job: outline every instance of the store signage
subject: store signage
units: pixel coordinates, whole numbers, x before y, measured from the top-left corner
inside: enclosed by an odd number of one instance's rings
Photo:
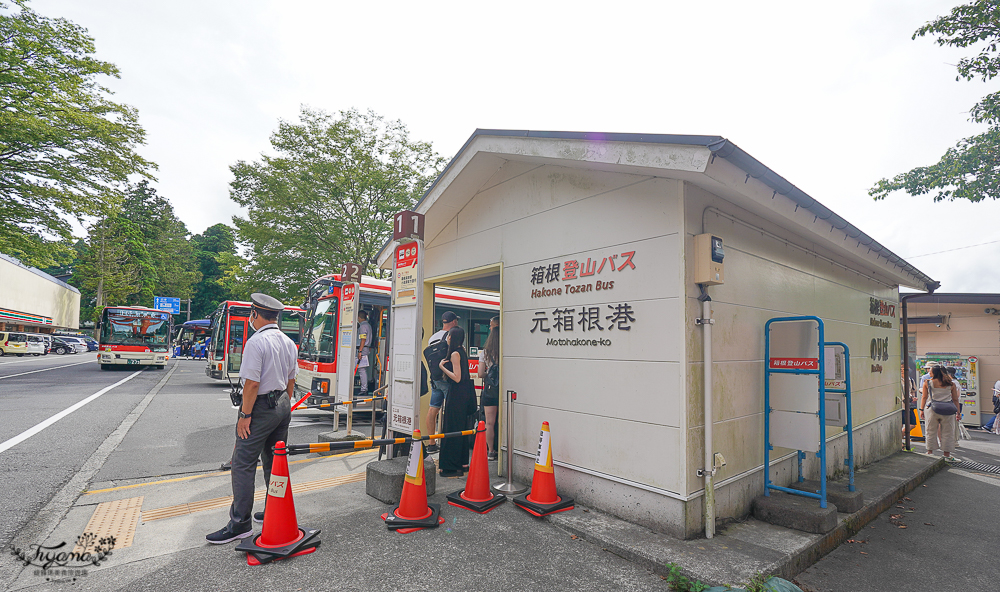
[[[634,260],[636,250],[602,257],[600,261],[595,258],[588,257],[585,261],[574,259],[533,267],[531,271],[531,285],[540,286],[556,282],[557,286],[535,288],[531,289],[531,298],[537,298],[614,289],[615,282],[610,274],[624,272],[637,269]],[[602,275],[603,279],[588,280],[590,277]]]
[[[870,302],[869,314],[873,315],[870,319],[870,326],[889,329],[893,328],[893,322],[879,317],[888,317],[895,318],[896,304],[894,303],[871,297]]]
[[[769,361],[769,368],[774,369],[812,370],[819,370],[819,360],[816,358],[778,358],[772,357]]]
[[[532,267],[530,280],[531,284],[539,287],[531,289],[531,298],[543,298],[612,290],[615,286],[615,280],[610,279],[612,273],[624,273],[637,269],[634,260],[636,250],[602,257],[600,260],[588,256],[584,262],[583,257]],[[529,333],[585,333],[599,331],[630,331],[636,320],[634,308],[627,301],[611,304],[583,306],[558,306],[553,309],[535,311]],[[561,339],[549,337],[546,344],[552,346],[609,346],[613,343],[609,339]],[[607,279],[588,279],[601,274]],[[558,284],[550,287],[544,284]]]

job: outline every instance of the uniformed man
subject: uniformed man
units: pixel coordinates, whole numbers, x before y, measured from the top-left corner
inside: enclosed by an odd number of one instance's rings
[[[233,496],[229,523],[222,529],[206,536],[207,540],[214,544],[221,544],[253,535],[252,521],[263,522],[263,512],[258,512],[252,516],[254,496],[254,480],[258,457],[262,460],[265,486],[269,483],[274,444],[279,441],[286,441],[290,419],[290,398],[294,392],[297,357],[294,342],[277,327],[278,314],[285,307],[277,300],[260,292],[252,295],[250,322],[256,332],[246,341],[239,375],[243,385],[242,402],[236,427],[236,442],[233,454],[231,476]]]

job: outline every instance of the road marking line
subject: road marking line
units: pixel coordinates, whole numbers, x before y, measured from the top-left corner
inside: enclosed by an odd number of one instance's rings
[[[187,515],[198,512],[229,507],[232,503],[233,496],[226,496],[145,511],[141,514],[142,522],[146,522]],[[330,488],[340,485],[359,482],[366,480],[366,470],[356,473],[320,480],[307,482],[294,486],[292,490],[294,494],[301,494],[313,491]],[[254,501],[262,501],[266,497],[267,489],[255,490]]]
[[[86,491],[83,495],[89,495],[156,485],[185,481],[207,477],[230,476],[230,471],[216,471],[209,473],[201,474],[162,480],[140,483],[95,490]],[[361,450],[333,456],[321,456],[297,460],[287,462],[292,465],[310,462],[328,460],[339,460],[350,456],[366,454],[373,454],[377,449]],[[262,472],[262,467],[258,467],[257,470]]]
[[[86,363],[96,362],[96,359],[92,360],[88,360],[71,364],[49,368],[36,370],[22,373],[4,376],[0,376],[0,380],[41,372],[68,367],[72,366],[79,365]]]
[[[94,400],[118,386],[119,386],[130,380],[142,372],[142,370],[135,372],[127,377],[103,389],[66,409],[49,418],[20,434],[0,444],[0,453],[1,453],[31,437]]]

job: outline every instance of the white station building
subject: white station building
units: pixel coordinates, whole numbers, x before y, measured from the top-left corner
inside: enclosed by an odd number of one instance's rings
[[[424,302],[438,286],[498,291],[501,299],[501,393],[517,391],[512,420],[516,479],[530,484],[541,422],[549,421],[558,489],[583,504],[685,539],[705,531],[705,406],[701,289],[695,280],[696,236],[708,234],[723,239],[722,283],[707,288],[713,316],[711,450],[727,460],[715,475],[716,521],[746,516],[753,498],[764,492],[764,324],[773,317],[814,315],[824,320],[827,340],[844,342],[851,349],[856,462],[863,467],[900,449],[899,286],[933,292],[936,282],[724,138],[716,136],[649,135],[477,130],[414,209],[425,216]],[[777,448],[771,453],[771,477],[777,485],[787,485],[796,474],[795,451]],[[841,430],[828,430],[828,458],[844,459],[847,441]],[[391,269],[394,242],[381,252],[380,265]],[[432,307],[424,307],[424,334],[433,334]],[[807,477],[818,477],[818,462],[813,454],[806,462]],[[831,479],[845,470],[838,459],[826,467]]]

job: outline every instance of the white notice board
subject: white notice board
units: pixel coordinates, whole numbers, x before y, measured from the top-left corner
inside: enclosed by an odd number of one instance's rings
[[[420,396],[420,373],[421,347],[420,338],[423,300],[423,244],[419,239],[397,245],[394,255],[393,296],[390,330],[390,366],[389,417],[388,426],[390,430],[408,434],[419,428]]]

